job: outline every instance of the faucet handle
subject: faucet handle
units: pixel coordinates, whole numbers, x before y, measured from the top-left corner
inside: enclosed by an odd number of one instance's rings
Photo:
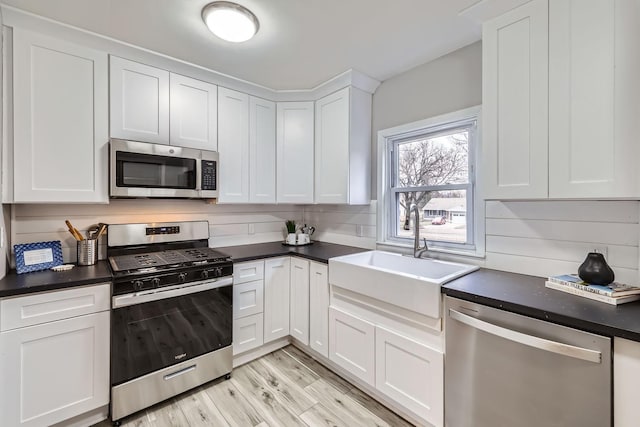
[[[427,243],[426,237],[424,237],[423,240],[424,244],[424,248],[426,249],[428,248]]]

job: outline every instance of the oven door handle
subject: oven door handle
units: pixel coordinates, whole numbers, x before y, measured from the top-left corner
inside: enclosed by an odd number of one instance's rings
[[[135,293],[120,295],[112,297],[112,308],[119,308],[142,303],[155,301],[189,294],[218,288],[231,285],[233,284],[233,277],[226,277],[224,278],[202,281],[186,284]]]

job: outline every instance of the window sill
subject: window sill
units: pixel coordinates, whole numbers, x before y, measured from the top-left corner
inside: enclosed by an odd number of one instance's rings
[[[473,250],[469,250],[445,248],[435,246],[433,247],[430,246],[425,255],[430,258],[430,254],[437,254],[459,256],[477,259],[485,259],[485,254]],[[413,249],[413,245],[408,245],[403,243],[386,241],[377,241],[376,244],[379,249],[389,248],[393,250],[404,252],[408,254],[412,253]]]

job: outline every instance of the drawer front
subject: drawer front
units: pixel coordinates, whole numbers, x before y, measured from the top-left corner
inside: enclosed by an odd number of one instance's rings
[[[232,286],[233,288],[233,313],[234,319],[256,314],[263,312],[263,300],[264,282],[260,280]]]
[[[234,264],[234,275],[233,273],[234,284],[239,284],[253,281],[262,280],[264,277],[264,260],[256,261],[248,262],[244,263]]]
[[[110,310],[110,300],[111,286],[109,282],[92,286],[85,286],[63,290],[33,294],[26,296],[7,298],[0,301],[0,331],[5,331],[69,318],[77,316]]]
[[[233,356],[255,348],[260,347],[263,343],[264,332],[263,319],[263,314],[260,313],[255,315],[244,317],[240,319],[234,319],[233,324]]]

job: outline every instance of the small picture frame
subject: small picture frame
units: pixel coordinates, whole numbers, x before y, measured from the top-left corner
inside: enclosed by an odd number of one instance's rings
[[[16,268],[17,273],[20,274],[37,271],[44,270],[63,264],[63,260],[61,247],[61,243],[58,239],[57,241],[39,242],[14,245],[14,249]]]

